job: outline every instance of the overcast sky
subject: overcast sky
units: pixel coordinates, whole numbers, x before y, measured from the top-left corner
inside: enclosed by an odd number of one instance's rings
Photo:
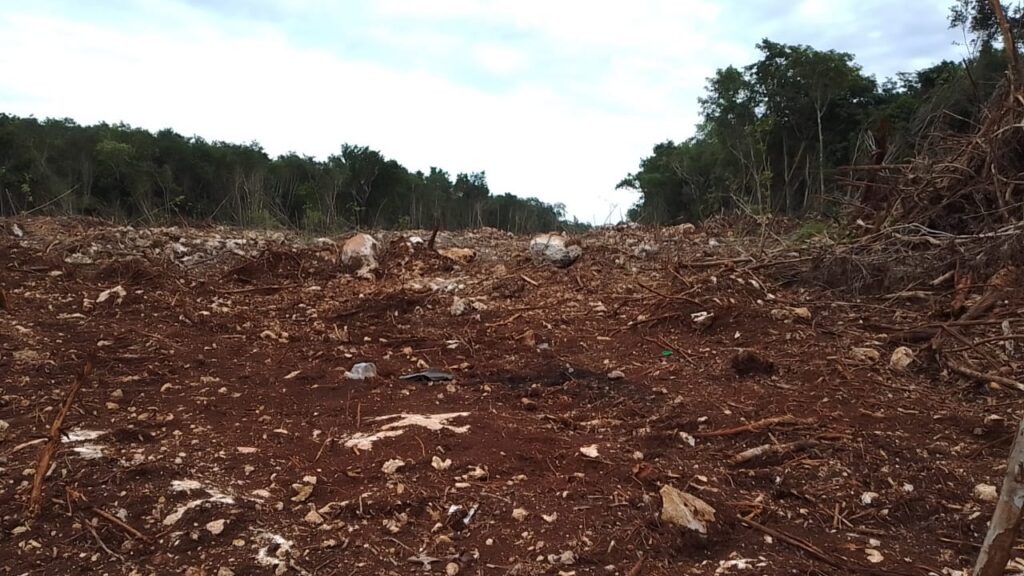
[[[565,203],[570,214],[587,221],[617,220],[636,198],[613,188],[657,142],[691,137],[705,80],[722,66],[753,62],[760,38],[853,52],[866,71],[880,78],[962,55],[959,32],[946,29],[949,0],[597,0],[107,0],[0,0],[0,112],[47,117],[70,117],[82,123],[123,122],[153,130],[169,127],[183,134],[228,141],[260,141],[271,155],[294,151],[322,158],[337,151],[343,142],[372,146],[412,170],[486,171],[491,190]]]

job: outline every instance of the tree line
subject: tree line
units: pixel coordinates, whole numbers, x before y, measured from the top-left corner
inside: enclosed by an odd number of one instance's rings
[[[487,226],[519,233],[556,230],[567,225],[564,206],[508,194],[491,194],[484,172],[451,174],[439,168],[413,172],[369,147],[346,144],[324,161],[290,152],[272,159],[258,143],[240,144],[205,140],[197,136],[186,137],[167,128],[156,133],[122,124],[80,125],[69,119],[43,119],[0,114],[0,216],[30,213],[83,214],[147,224],[171,221],[212,221],[244,226],[285,226],[325,232],[356,228],[461,228]]]
[[[698,221],[712,214],[740,211],[750,214],[828,214],[858,201],[852,187],[845,185],[848,167],[855,164],[892,164],[910,160],[929,134],[946,131],[970,131],[1006,71],[997,20],[988,0],[960,0],[950,9],[950,27],[963,28],[969,41],[963,62],[946,61],[880,82],[863,72],[852,54],[764,40],[757,45],[761,58],[745,66],[720,69],[707,82],[705,94],[700,100],[700,121],[694,136],[681,142],[669,141],[657,144],[635,173],[627,175],[617,186],[638,191],[641,197],[628,214],[634,220],[651,224]],[[1019,6],[1005,9],[1011,25],[1020,31],[1024,9]]]

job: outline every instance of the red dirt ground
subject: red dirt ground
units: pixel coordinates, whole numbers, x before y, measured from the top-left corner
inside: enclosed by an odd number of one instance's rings
[[[0,418],[10,425],[0,436],[0,574],[415,574],[568,575],[950,573],[970,566],[994,504],[974,496],[979,482],[999,486],[1022,399],[1019,392],[974,386],[915,362],[908,373],[891,370],[883,325],[915,326],[930,314],[882,299],[860,300],[714,261],[742,254],[746,241],[707,231],[604,229],[583,236],[584,257],[565,271],[529,259],[525,239],[490,230],[439,236],[439,245],[474,248],[479,256],[468,264],[455,263],[387,234],[381,276],[375,281],[355,279],[337,264],[335,249],[285,234],[224,229],[127,229],[87,220],[22,219],[0,231],[0,282],[8,307],[0,312]],[[29,520],[25,510],[41,442],[62,400],[87,358],[96,367],[64,424],[66,436],[46,481],[41,515]],[[706,537],[660,521],[663,484],[697,495],[717,511]],[[362,450],[344,442],[384,429],[392,415],[456,415],[439,431],[413,425]],[[758,445],[816,440],[808,450],[732,465],[732,456]],[[752,349],[773,362],[775,371],[738,375],[731,362],[739,349]],[[706,434],[785,414],[814,422],[722,435]],[[396,378],[427,366],[451,371],[453,382],[419,383]],[[835,566],[743,522],[743,517],[819,549]],[[362,360],[377,363],[379,378],[349,381],[344,372]],[[775,319],[772,310],[807,306],[812,319]],[[118,518],[153,541],[137,540],[88,505]],[[697,328],[689,315],[703,310],[716,315],[709,329]],[[877,349],[877,362],[855,358],[854,347]],[[451,315],[455,298],[467,299],[463,316]],[[1020,307],[1005,305],[1000,317],[1020,318]],[[119,286],[126,292],[96,303],[101,293]],[[382,470],[392,459],[405,464],[389,475]],[[594,445],[598,457],[586,457],[579,449]]]

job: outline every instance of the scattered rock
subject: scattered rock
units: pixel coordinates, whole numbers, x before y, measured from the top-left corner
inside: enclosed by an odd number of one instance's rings
[[[10,227],[10,231],[12,235],[16,238],[23,238],[25,234],[21,227],[16,223],[11,223]]]
[[[622,371],[616,370],[607,373],[607,378],[613,381],[625,379],[625,375]]]
[[[235,574],[230,568],[224,567],[220,567],[217,572],[215,576],[235,576]]]
[[[577,560],[575,554],[571,551],[565,551],[559,554],[548,554],[547,559],[548,563],[554,565],[561,565],[570,566],[575,564]]]
[[[754,374],[769,375],[774,374],[776,370],[774,363],[754,350],[745,349],[740,351],[731,359],[731,365],[734,371],[740,376],[746,376]]]
[[[974,487],[973,494],[976,499],[983,502],[995,502],[998,498],[998,491],[995,486],[983,483],[980,483]]]
[[[454,562],[450,562],[446,564],[445,569],[446,576],[455,576],[459,573],[460,569],[460,565]]]
[[[904,347],[898,347],[893,353],[890,359],[890,367],[894,370],[902,372],[906,371],[914,361],[915,357],[913,352],[910,348]]]
[[[528,517],[529,513],[526,509],[522,508],[515,508],[512,512],[512,517],[515,521],[522,522]]]
[[[395,474],[399,469],[405,466],[405,461],[398,459],[391,459],[384,463],[381,469],[384,474],[389,475]]]
[[[868,491],[863,493],[860,498],[861,503],[866,506],[869,506],[873,504],[875,500],[881,496],[877,493]]]
[[[465,248],[445,248],[437,251],[441,256],[462,264],[468,263],[474,260],[477,255],[474,250]]]
[[[566,238],[559,234],[539,234],[532,239],[529,246],[529,251],[533,256],[544,260],[559,268],[567,268],[576,262],[582,256],[582,248],[577,244],[570,244]]]
[[[439,457],[435,455],[432,459],[431,464],[433,468],[440,471],[448,470],[451,466],[453,462],[449,459],[445,459],[443,460]]]
[[[880,360],[881,356],[880,352],[871,348],[856,347],[851,349],[850,354],[853,361],[864,364],[874,364]]]
[[[205,525],[206,530],[212,534],[216,536],[222,533],[225,527],[225,519],[219,519],[210,522]]]
[[[314,489],[314,485],[308,484],[296,484],[292,486],[296,494],[291,499],[291,501],[299,503],[304,502],[309,499]]]
[[[313,525],[318,526],[324,523],[324,518],[319,514],[317,510],[312,509],[304,516],[304,521],[308,523]]]
[[[127,293],[122,286],[119,285],[115,287],[104,291],[99,294],[96,300],[96,304],[104,303],[112,297],[116,297],[115,304],[120,304]]]
[[[455,296],[452,304],[449,311],[452,316],[457,317],[464,315],[467,310],[468,306],[468,300],[457,296]]]
[[[374,378],[378,376],[377,368],[375,364],[366,362],[368,363],[358,363],[353,366],[351,370],[345,372],[345,378],[352,380],[362,380]]]
[[[691,321],[698,330],[704,330],[710,327],[714,322],[716,318],[714,313],[704,311],[691,314]]]
[[[684,223],[673,227],[670,229],[682,234],[692,234],[696,232],[696,227],[691,223]]]
[[[708,524],[715,521],[715,509],[699,498],[688,493],[679,490],[669,485],[664,485],[660,491],[662,502],[661,520],[668,523],[674,524],[705,535],[708,533]]]
[[[880,563],[884,561],[884,557],[878,550],[869,548],[865,550],[866,556],[868,561],[875,564]]]
[[[4,442],[6,439],[10,429],[10,424],[4,420],[0,420],[0,443]]]
[[[380,268],[378,263],[379,243],[371,235],[363,233],[357,233],[345,241],[342,247],[341,259],[343,264],[350,266],[360,266],[354,273],[358,278],[373,279],[373,272]]]
[[[586,446],[579,449],[580,453],[589,458],[595,459],[599,457],[598,445],[597,444]]]
[[[812,320],[812,315],[809,309],[805,307],[787,307],[774,309],[770,312],[770,316],[773,320],[780,321],[784,321],[803,320],[808,321]]]

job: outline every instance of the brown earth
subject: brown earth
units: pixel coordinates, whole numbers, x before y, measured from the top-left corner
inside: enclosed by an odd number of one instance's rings
[[[0,284],[7,302],[0,314],[0,418],[10,425],[0,436],[0,573],[5,574],[314,574],[548,574],[942,574],[970,566],[994,505],[975,496],[976,484],[999,485],[1022,399],[1019,392],[959,380],[918,360],[904,373],[889,368],[890,330],[926,323],[937,313],[927,305],[840,296],[771,270],[725,262],[759,246],[719,231],[604,229],[583,235],[584,257],[565,271],[529,259],[525,239],[487,230],[439,236],[438,247],[472,247],[478,256],[468,264],[451,261],[389,233],[377,281],[359,280],[342,270],[332,245],[278,233],[222,229],[130,229],[84,220],[27,219],[0,223]],[[64,396],[88,359],[95,369],[65,421],[63,443],[45,480],[42,513],[29,520],[26,507],[40,443]],[[717,510],[706,536],[661,521],[663,485],[693,493]],[[753,447],[795,442],[800,449],[733,464],[734,456]],[[427,383],[397,379],[427,367],[450,371],[454,381]],[[363,361],[377,363],[379,378],[347,380],[344,372]],[[390,428],[403,415],[442,416],[434,430],[414,423]],[[799,420],[762,429],[730,430],[766,418],[785,416]],[[804,246],[771,245],[778,258],[798,258]],[[1019,301],[1000,307],[1001,317],[1020,318]],[[697,311],[716,315],[709,327],[692,322]],[[152,541],[140,541],[101,510]],[[873,348],[881,359],[865,358],[853,348]],[[380,430],[405,433],[365,441]],[[452,316],[457,298],[466,312]],[[810,319],[790,311],[806,306]]]

